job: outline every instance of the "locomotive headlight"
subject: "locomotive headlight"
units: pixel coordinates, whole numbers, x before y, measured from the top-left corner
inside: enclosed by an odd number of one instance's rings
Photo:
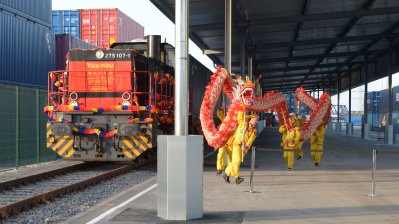
[[[72,101],[76,101],[78,98],[78,94],[76,92],[72,92],[71,94],[70,92],[70,98]]]
[[[131,96],[130,93],[126,92],[125,91],[122,95],[122,99],[125,101],[126,101],[130,100]]]

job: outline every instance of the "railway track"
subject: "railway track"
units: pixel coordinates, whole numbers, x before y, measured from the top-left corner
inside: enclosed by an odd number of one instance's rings
[[[127,164],[123,165],[94,163],[84,163],[47,172],[21,178],[0,183],[0,219],[3,219],[19,213],[22,211],[27,210],[38,204],[54,200],[55,198],[87,187],[143,166],[152,163],[155,159],[150,158],[145,160],[141,160],[135,163]]]

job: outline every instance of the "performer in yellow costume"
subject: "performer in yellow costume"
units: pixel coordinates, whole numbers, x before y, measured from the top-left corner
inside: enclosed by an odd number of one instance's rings
[[[296,146],[300,140],[301,134],[300,130],[299,128],[294,126],[294,127],[289,128],[285,128],[286,130],[286,138],[284,142],[284,153],[283,158],[287,161],[287,165],[288,169],[292,169],[294,165],[294,158],[296,147]],[[295,118],[291,116],[291,123],[294,124],[295,122]]]
[[[281,125],[279,129],[279,131],[282,135],[282,139],[280,145],[284,150],[285,140],[286,142],[287,130],[286,125]]]
[[[250,115],[251,117],[250,122],[245,122],[244,117],[245,115],[243,111],[240,111],[237,116],[238,126],[234,134],[234,138],[229,141],[228,144],[232,143],[232,160],[226,168],[223,177],[226,183],[230,183],[229,177],[231,176],[235,178],[235,183],[238,184],[242,183],[244,180],[244,178],[240,177],[239,172],[240,167],[244,154],[248,151],[256,137],[256,132],[255,125],[258,119],[256,115],[254,116]]]
[[[303,153],[302,146],[304,142],[303,138],[302,140],[301,138],[296,146],[295,157],[296,155],[296,160],[300,160],[303,156]],[[306,125],[306,116],[304,115],[302,115],[300,120],[298,119],[296,119],[296,123],[297,125],[299,124],[298,128],[301,128]]]
[[[321,151],[323,150],[324,138],[325,130],[324,123],[321,123],[321,124],[316,130],[314,134],[312,135],[310,140],[311,144],[311,156],[314,158],[315,166],[318,166],[320,163],[323,152]]]
[[[217,171],[217,175],[221,174],[225,168],[225,155],[227,154],[228,165],[231,161],[232,157],[232,147],[229,147],[228,144],[227,144],[222,147],[218,149],[217,160],[216,165]],[[225,117],[223,107],[217,110],[217,115],[221,122],[222,121],[223,121]],[[229,140],[233,138],[234,134],[234,131],[233,133]]]

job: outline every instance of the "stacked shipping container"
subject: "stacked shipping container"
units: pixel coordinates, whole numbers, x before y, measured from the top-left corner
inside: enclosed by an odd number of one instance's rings
[[[118,9],[82,9],[80,10],[69,10],[53,11],[52,17],[53,19],[53,31],[57,34],[67,33],[79,38],[95,46],[98,46],[102,48],[107,48],[115,42],[120,42],[131,41],[131,40],[144,37],[144,27],[126,15]]]
[[[371,92],[367,93],[367,107],[369,115],[369,122],[371,122],[370,129],[373,131],[378,131],[380,127],[379,126],[379,117],[381,100],[381,96],[380,92],[376,91]]]
[[[86,49],[97,48],[97,47],[81,40],[69,34],[56,34],[55,38],[56,46],[56,70],[65,70],[66,68],[66,56],[70,49],[78,48],[81,49]]]
[[[80,38],[80,12],[77,10],[55,10],[57,11],[52,11],[52,28],[54,33],[57,34],[69,34],[77,38]]]
[[[55,52],[54,41],[54,37],[51,31],[51,0],[39,1],[11,1],[0,0],[0,65],[0,79],[3,83],[46,88],[47,84],[47,73],[54,68],[54,56]]]
[[[2,105],[0,112],[0,127],[0,137],[0,169],[7,168],[55,159],[55,154],[46,149],[46,141],[45,137],[47,116],[41,111],[47,100],[47,73],[54,68],[54,56],[55,52],[54,37],[51,31],[51,0],[31,0],[27,1],[5,0],[0,0],[0,101]]]
[[[98,46],[102,48],[107,48],[115,42],[122,42],[144,37],[144,27],[139,24],[119,10],[117,9],[84,9],[80,11],[81,25],[81,39],[93,45]]]

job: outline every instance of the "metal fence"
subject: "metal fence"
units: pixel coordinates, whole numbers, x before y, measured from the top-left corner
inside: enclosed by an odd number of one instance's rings
[[[56,154],[46,148],[46,127],[47,115],[43,112],[43,108],[47,103],[47,91],[42,89],[30,88],[0,84],[0,169],[17,168],[20,166],[54,160],[57,158]]]

